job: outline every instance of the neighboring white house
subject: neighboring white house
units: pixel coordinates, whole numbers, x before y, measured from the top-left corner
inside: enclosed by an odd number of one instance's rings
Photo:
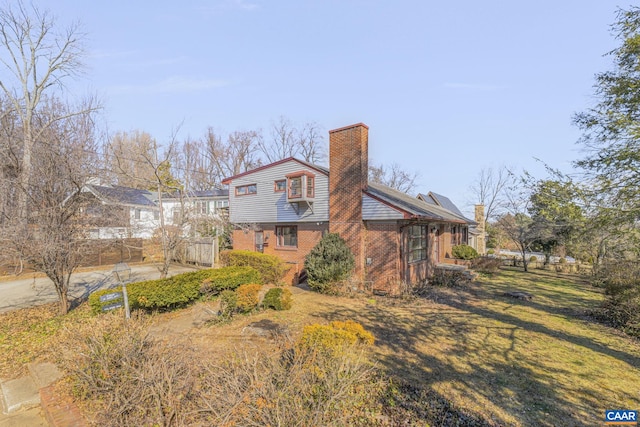
[[[89,238],[96,239],[131,238],[150,239],[160,227],[160,199],[157,192],[120,186],[87,184],[82,188],[81,193],[90,199],[85,208],[90,218]],[[181,195],[162,195],[162,206],[165,216],[165,225],[178,225],[184,227],[186,233],[190,232],[191,226],[204,221],[219,218],[226,212],[228,205],[228,190],[216,190],[197,192]]]
[[[96,239],[131,238],[151,238],[154,232],[159,226],[159,209],[155,202],[158,194],[147,190],[118,186],[91,184],[86,184],[80,192],[89,199],[85,209],[90,219],[89,238]]]
[[[162,202],[166,224],[183,227],[183,231],[185,235],[212,235],[215,229],[217,235],[221,220],[226,220],[229,203],[229,194],[227,189],[213,189],[211,190],[186,192],[168,195],[163,196]]]

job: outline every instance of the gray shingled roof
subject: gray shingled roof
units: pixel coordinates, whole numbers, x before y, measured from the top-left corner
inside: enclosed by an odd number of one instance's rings
[[[470,222],[463,215],[459,215],[435,204],[426,202],[384,185],[373,183],[369,184],[366,192],[417,217],[434,220],[453,222]]]
[[[157,193],[145,190],[119,186],[105,186],[89,184],[85,186],[97,197],[105,201],[120,204],[138,206],[156,207],[154,200],[157,199]]]
[[[429,192],[426,196],[423,194],[419,194],[418,197],[423,199],[427,203],[443,207],[471,224],[476,224],[476,222],[470,219],[466,218],[456,205],[447,197],[433,192]]]

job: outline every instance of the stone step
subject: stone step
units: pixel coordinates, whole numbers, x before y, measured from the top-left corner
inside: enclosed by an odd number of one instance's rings
[[[3,414],[11,414],[23,409],[29,409],[40,405],[40,399],[39,390],[34,380],[29,376],[1,382],[0,389],[2,393]]]
[[[62,374],[54,364],[50,363],[32,363],[27,366],[30,375],[10,380],[4,381],[0,381],[0,387],[2,407],[2,412],[8,415],[19,411],[23,409],[27,409],[39,406],[41,402],[40,397],[39,390],[52,384],[62,377]]]

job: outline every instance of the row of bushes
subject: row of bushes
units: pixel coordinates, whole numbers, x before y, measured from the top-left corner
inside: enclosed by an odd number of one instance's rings
[[[280,259],[272,255],[246,251],[225,251],[222,255],[226,268],[202,270],[180,274],[169,278],[137,282],[127,285],[127,292],[131,309],[155,310],[160,309],[171,309],[183,306],[203,296],[215,296],[226,290],[234,290],[242,285],[247,284],[279,283],[286,272],[284,264]],[[89,296],[89,303],[93,312],[97,313],[101,311],[105,305],[121,302],[121,298],[102,303],[99,298],[104,295],[122,291],[121,287],[96,291]]]

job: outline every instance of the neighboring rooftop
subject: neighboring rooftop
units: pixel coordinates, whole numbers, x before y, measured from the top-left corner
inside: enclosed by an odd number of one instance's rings
[[[378,198],[405,211],[414,216],[427,219],[448,221],[462,223],[473,223],[458,212],[453,212],[441,206],[434,203],[429,203],[387,186],[375,183],[369,183],[366,193]]]
[[[442,207],[471,224],[476,226],[476,222],[465,217],[465,216],[453,202],[447,197],[430,191],[427,195],[419,193],[417,197],[427,203],[430,204]]]
[[[157,193],[145,190],[119,186],[111,186],[88,184],[85,187],[97,197],[103,200],[121,204],[139,206],[155,206],[154,200],[157,199]]]

